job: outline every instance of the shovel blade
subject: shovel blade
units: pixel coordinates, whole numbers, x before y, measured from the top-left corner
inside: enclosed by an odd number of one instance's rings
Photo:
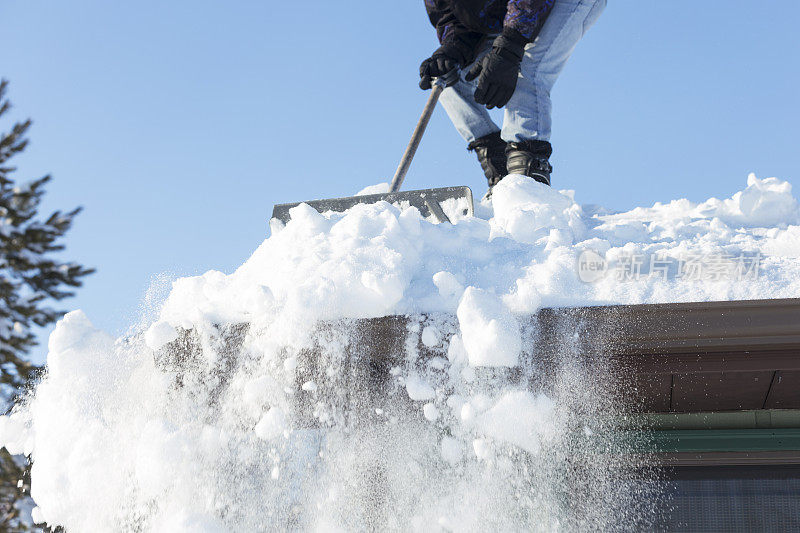
[[[417,208],[424,217],[432,216],[437,222],[451,222],[445,211],[453,213],[453,209],[457,209],[457,213],[463,216],[472,216],[474,212],[472,192],[470,188],[466,186],[449,187],[357,196],[292,203],[274,205],[272,217],[279,220],[285,224],[290,220],[290,209],[304,203],[321,213],[330,212],[343,212],[359,204],[371,204],[383,201],[402,207],[412,206]]]

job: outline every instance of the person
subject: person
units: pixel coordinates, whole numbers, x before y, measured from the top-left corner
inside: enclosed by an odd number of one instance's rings
[[[551,89],[579,40],[594,23],[606,5],[606,0],[425,0],[427,12],[439,38],[440,47],[420,65],[420,87],[424,90],[430,89],[434,78],[453,79],[440,97],[440,101],[458,131],[467,142],[469,151],[474,151],[490,186],[486,198],[491,197],[492,188],[508,174],[523,174],[549,186],[552,169],[549,159],[552,154],[551,137]],[[495,124],[487,109],[505,108],[502,129]],[[459,69],[459,76],[445,76]]]

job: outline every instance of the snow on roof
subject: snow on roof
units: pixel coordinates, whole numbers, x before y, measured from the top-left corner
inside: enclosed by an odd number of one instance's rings
[[[746,188],[727,199],[696,203],[679,200],[618,213],[576,203],[573,193],[551,189],[521,176],[508,176],[495,189],[491,205],[476,206],[476,217],[461,217],[451,208],[451,224],[432,224],[416,211],[386,204],[358,205],[346,213],[319,213],[302,204],[287,225],[273,222],[271,234],[242,266],[229,276],[217,271],[176,280],[155,324],[142,324],[140,336],[116,340],[95,328],[80,310],[66,315],[50,338],[47,376],[12,416],[0,418],[0,440],[11,452],[33,454],[32,495],[39,506],[37,516],[71,530],[225,531],[294,528],[354,530],[387,527],[466,529],[614,529],[615,520],[644,519],[646,512],[620,512],[644,500],[638,489],[616,483],[614,455],[586,456],[575,440],[575,428],[588,439],[596,431],[594,413],[600,409],[599,375],[577,364],[565,367],[560,390],[531,390],[537,369],[520,362],[522,317],[543,307],[799,297],[800,293],[800,209],[788,182],[749,176]],[[410,325],[436,358],[422,359],[413,341],[404,348],[404,365],[387,373],[375,397],[370,373],[360,368],[346,323],[318,331],[318,321],[437,312],[457,317],[450,322]],[[218,326],[244,322],[251,324],[234,361]],[[580,483],[583,514],[572,517],[559,502]],[[563,465],[578,453],[586,463],[580,479],[570,479]],[[179,369],[156,364],[165,349],[182,365]],[[522,365],[516,379],[506,379],[505,369]],[[195,331],[191,343],[179,329]],[[300,419],[296,405],[307,405]],[[312,346],[318,359],[307,360]]]

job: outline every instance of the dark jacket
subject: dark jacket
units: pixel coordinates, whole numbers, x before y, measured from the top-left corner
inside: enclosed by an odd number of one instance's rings
[[[504,33],[531,42],[535,39],[556,0],[424,0],[431,23],[435,26],[440,42],[444,42],[459,34],[472,33],[484,35]]]

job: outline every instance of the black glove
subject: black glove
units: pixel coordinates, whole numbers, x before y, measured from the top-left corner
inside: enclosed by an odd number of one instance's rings
[[[420,67],[420,87],[424,90],[431,89],[432,79],[443,77],[455,69],[462,68],[474,61],[478,47],[485,37],[473,31],[454,36],[438,48],[431,57],[423,61]],[[452,86],[459,80],[455,75],[447,86]]]
[[[466,81],[471,81],[478,77],[478,83],[475,95],[475,101],[480,104],[484,104],[489,109],[503,107],[508,103],[515,91],[525,46],[528,41],[517,31],[505,31],[494,40],[492,49],[484,58],[473,66],[465,77]]]

